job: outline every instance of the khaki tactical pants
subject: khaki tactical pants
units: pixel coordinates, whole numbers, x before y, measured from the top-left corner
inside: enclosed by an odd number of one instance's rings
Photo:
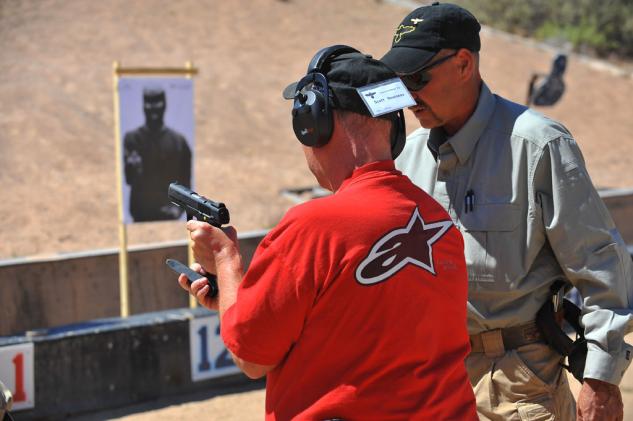
[[[560,365],[561,356],[543,343],[534,343],[522,346],[515,350],[505,350],[500,336],[496,338],[488,338],[492,343],[485,344],[487,352],[471,353],[466,361],[467,370],[476,396],[478,414],[481,420],[500,421],[527,421],[556,420],[567,421],[576,419],[576,411],[574,398],[570,390],[566,375]]]

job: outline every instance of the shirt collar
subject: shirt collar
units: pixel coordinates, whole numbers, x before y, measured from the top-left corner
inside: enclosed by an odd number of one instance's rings
[[[357,181],[375,176],[377,172],[382,173],[387,172],[391,172],[395,171],[395,165],[393,160],[386,160],[382,161],[377,161],[366,164],[358,168],[354,169],[350,177],[346,178],[337,191],[338,192],[344,189],[351,184]]]
[[[451,137],[448,138],[448,142],[455,152],[461,165],[464,164],[468,159],[474,149],[477,142],[483,133],[493,113],[496,99],[486,84],[482,82],[477,105],[473,113],[461,129]]]
[[[427,144],[428,148],[432,154],[435,160],[437,161],[437,157],[439,153],[439,149],[441,145],[445,143],[448,137],[445,131],[442,127],[438,127],[430,129]]]

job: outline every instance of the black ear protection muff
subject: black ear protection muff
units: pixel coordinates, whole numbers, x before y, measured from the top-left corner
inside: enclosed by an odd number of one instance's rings
[[[333,128],[333,120],[330,95],[330,90],[326,76],[321,72],[321,68],[328,59],[347,53],[360,53],[357,49],[344,45],[334,45],[322,49],[317,52],[308,65],[307,74],[296,84],[292,113],[293,130],[298,140],[303,144],[310,147],[320,147],[327,144],[332,134]],[[397,157],[403,149],[405,141],[405,124],[403,111],[399,110],[393,120],[395,127],[391,142],[391,149],[393,158]]]
[[[330,93],[327,78],[320,71],[323,64],[330,58],[341,54],[359,52],[359,51],[351,47],[343,45],[335,45],[321,49],[317,52],[308,65],[307,74],[297,83],[292,112],[294,132],[299,141],[306,146],[315,147],[324,146],[330,139],[333,128],[333,120],[330,101]]]

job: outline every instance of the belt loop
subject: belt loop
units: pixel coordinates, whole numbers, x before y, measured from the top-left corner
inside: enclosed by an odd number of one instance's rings
[[[481,333],[482,342],[484,350],[485,355],[490,358],[495,358],[503,356],[505,353],[505,349],[501,332],[501,328],[487,331]]]

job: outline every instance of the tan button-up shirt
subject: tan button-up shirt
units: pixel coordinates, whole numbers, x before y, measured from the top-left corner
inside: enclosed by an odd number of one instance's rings
[[[486,330],[523,324],[532,320],[549,295],[550,286],[556,279],[564,279],[576,286],[582,295],[584,307],[582,320],[589,345],[585,376],[618,384],[633,355],[632,348],[623,341],[624,335],[633,329],[633,272],[631,258],[606,208],[591,182],[578,146],[564,126],[520,105],[492,94],[483,83],[476,110],[461,130],[441,144],[436,160],[427,146],[430,131],[422,127],[408,136],[405,148],[395,163],[398,168],[443,205],[463,234],[469,275],[468,328],[472,335]]]

